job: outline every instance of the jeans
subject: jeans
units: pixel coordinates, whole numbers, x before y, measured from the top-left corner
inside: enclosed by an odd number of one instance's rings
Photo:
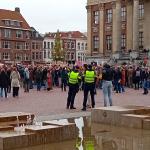
[[[121,91],[121,92],[125,92],[125,88],[124,85],[120,85]]]
[[[148,85],[149,87],[148,83],[149,84],[147,80],[144,80],[143,84],[144,94],[148,94],[148,87],[149,89]]]
[[[37,84],[37,91],[40,91],[41,87],[41,81],[38,81]]]
[[[6,99],[7,97],[7,88],[5,87],[1,87],[1,97],[3,97],[3,91],[4,89],[5,97]]]
[[[150,80],[148,80],[148,88],[150,91]]]
[[[115,80],[114,83],[114,88],[117,94],[118,92],[121,93],[121,85],[118,80]]]
[[[86,107],[88,96],[89,91],[90,92],[91,98],[92,108],[96,107],[95,106],[94,92],[95,88],[95,84],[93,83],[89,84],[85,83],[84,88],[84,95],[83,108],[86,109]]]
[[[1,86],[0,88],[0,97],[3,97],[3,93],[1,89]]]
[[[62,92],[63,90],[66,91],[67,81],[67,79],[62,79],[61,82],[61,86]]]
[[[104,80],[103,83],[103,88],[104,102],[104,107],[108,106],[107,105],[107,101],[109,100],[109,102],[110,106],[114,105],[112,103],[112,81],[108,81]]]
[[[29,92],[30,84],[30,80],[29,79],[25,79],[24,82],[24,90],[25,92]]]

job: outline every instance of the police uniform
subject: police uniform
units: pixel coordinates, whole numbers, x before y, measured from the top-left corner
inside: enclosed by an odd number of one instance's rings
[[[84,84],[85,82],[84,87],[84,94],[83,109],[81,110],[85,111],[86,109],[87,99],[89,91],[90,91],[91,98],[92,108],[96,107],[95,106],[95,101],[94,97],[95,93],[95,80],[96,76],[95,72],[91,69],[90,69],[86,71],[84,77]]]
[[[68,108],[72,109],[76,109],[74,106],[74,101],[77,91],[78,93],[79,87],[79,78],[80,80],[79,72],[75,71],[72,71],[68,74],[69,78],[69,85],[68,83],[69,87],[68,95],[67,102],[67,109],[70,109]]]

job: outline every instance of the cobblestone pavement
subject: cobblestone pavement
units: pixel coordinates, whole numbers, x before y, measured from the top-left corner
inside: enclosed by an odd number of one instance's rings
[[[67,92],[62,92],[60,88],[55,88],[51,91],[44,91],[43,89],[39,92],[37,92],[34,88],[32,91],[31,89],[29,93],[24,93],[22,88],[20,91],[20,95],[19,98],[12,98],[12,96],[10,93],[7,99],[3,98],[0,98],[0,112],[13,112],[11,111],[31,112],[39,116],[61,114],[59,115],[66,113],[66,114],[70,113],[81,112],[82,105],[83,101],[83,93],[81,90],[77,95],[75,101],[75,107],[78,109],[74,110],[67,110],[66,107]],[[119,93],[113,93],[113,104],[116,105],[133,105],[150,106],[150,94],[148,95],[142,95],[143,91],[141,90],[127,89],[125,93],[117,94]],[[103,97],[102,92],[101,90],[97,90],[96,101],[96,107],[98,107],[103,106]]]

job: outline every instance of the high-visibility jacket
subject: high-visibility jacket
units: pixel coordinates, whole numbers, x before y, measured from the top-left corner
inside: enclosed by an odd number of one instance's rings
[[[95,72],[93,71],[87,71],[86,70],[85,75],[84,79],[85,83],[94,83],[95,79]]]
[[[78,82],[79,73],[77,72],[72,71],[69,75],[69,83],[73,84],[77,84]]]

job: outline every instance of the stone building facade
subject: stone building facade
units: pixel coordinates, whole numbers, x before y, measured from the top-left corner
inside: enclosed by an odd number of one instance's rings
[[[88,34],[87,38],[88,42],[88,55],[91,56],[97,56],[102,58],[117,57],[115,58],[123,57],[123,55],[120,55],[125,53],[136,58],[136,57],[140,56],[139,53],[145,49],[149,49],[150,47],[150,18],[149,20],[150,14],[150,0],[94,0],[87,0],[87,24]]]

